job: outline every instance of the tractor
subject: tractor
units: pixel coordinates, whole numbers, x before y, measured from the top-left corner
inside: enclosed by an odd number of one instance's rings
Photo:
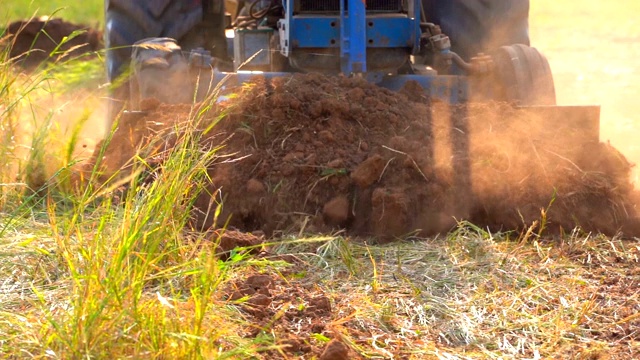
[[[528,27],[529,0],[237,0],[157,0],[151,1],[107,0],[105,4],[106,24],[107,74],[112,86],[109,116],[111,121],[122,113],[139,111],[140,100],[152,97],[168,104],[202,100],[214,89],[230,89],[258,76],[269,78],[288,76],[298,72],[317,72],[330,75],[357,76],[397,92],[408,82],[417,82],[429,98],[455,105],[473,102],[507,101],[524,111],[542,112],[550,127],[557,121],[574,123],[586,141],[599,141],[599,106],[556,106],[555,86],[549,63],[543,54],[529,44]]]

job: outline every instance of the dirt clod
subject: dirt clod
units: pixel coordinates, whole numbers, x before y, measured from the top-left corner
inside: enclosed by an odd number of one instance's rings
[[[374,184],[379,178],[382,173],[385,164],[382,156],[375,154],[366,160],[357,167],[355,169],[351,174],[351,178],[359,187],[363,188],[367,188]]]
[[[268,275],[255,275],[248,277],[245,282],[245,285],[255,289],[266,288],[268,288],[273,282],[272,278]]]
[[[341,342],[337,340],[331,340],[327,345],[321,355],[319,359],[322,360],[349,360],[349,348]]]
[[[265,185],[264,187],[263,183],[256,179],[250,179],[247,183],[246,189],[249,194],[256,195],[264,194],[266,190]]]
[[[394,189],[378,188],[373,193],[371,197],[372,208],[372,212],[376,218],[373,224],[374,232],[381,235],[390,236],[399,236],[408,229],[410,225],[409,200],[403,192]]]
[[[259,252],[259,245],[265,240],[250,233],[232,230],[228,230],[224,231],[215,231],[211,241],[218,241],[218,247],[217,252],[223,260],[227,258],[232,250],[238,248],[250,248],[250,252],[256,253]]]
[[[330,314],[332,309],[330,299],[325,296],[319,296],[311,299],[309,303],[308,309],[317,313],[318,314],[326,314],[324,315]]]
[[[253,296],[246,303],[253,307],[265,307],[270,305],[272,301],[270,297],[266,295],[262,294],[257,294]]]
[[[343,196],[338,197],[334,198],[325,204],[323,208],[323,213],[326,223],[332,225],[341,226],[345,225],[349,217],[349,200]]]

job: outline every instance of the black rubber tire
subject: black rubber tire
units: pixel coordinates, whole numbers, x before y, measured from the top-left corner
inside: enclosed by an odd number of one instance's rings
[[[555,87],[551,70],[547,59],[535,48],[519,44],[501,47],[492,55],[496,70],[495,74],[496,92],[497,100],[505,101],[524,106],[543,105],[556,105]]]
[[[130,86],[128,78],[130,71],[129,67],[131,62],[132,45],[136,42],[152,35],[149,32],[149,28],[154,26],[149,19],[141,19],[137,17],[133,17],[117,7],[113,6],[106,9],[105,18],[105,41],[107,78],[111,85],[108,103],[107,115],[109,131],[111,125],[123,108],[130,97]],[[141,21],[146,23],[141,24]]]
[[[112,85],[108,110],[109,127],[130,97],[130,87],[128,79],[133,44],[146,38],[157,37],[169,37],[180,40],[184,38],[190,45],[182,47],[186,50],[204,45],[202,40],[189,36],[190,32],[197,33],[195,28],[203,22],[203,10],[201,1],[157,0],[153,1],[137,0],[105,0],[105,40],[107,77]],[[224,13],[221,13],[220,19],[224,19]]]
[[[426,14],[426,20],[441,26],[442,30],[451,39],[452,50],[468,61],[472,57],[481,52],[488,52],[501,46],[516,44],[529,45],[528,26],[529,0],[421,0]]]

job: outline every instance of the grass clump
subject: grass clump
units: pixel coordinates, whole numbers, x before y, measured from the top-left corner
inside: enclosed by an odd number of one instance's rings
[[[239,255],[222,262],[216,255],[216,239],[207,238],[203,235],[187,237],[184,229],[188,227],[190,208],[200,189],[204,187],[207,166],[215,155],[215,149],[206,151],[199,148],[198,135],[188,129],[180,129],[181,139],[156,174],[157,180],[148,184],[138,175],[125,184],[128,189],[119,207],[113,204],[111,198],[96,199],[99,190],[88,186],[85,191],[65,195],[50,187],[28,210],[19,216],[3,213],[3,223],[7,224],[3,232],[4,264],[2,274],[6,278],[2,312],[10,315],[10,320],[0,327],[0,331],[8,341],[2,341],[3,353],[14,354],[19,349],[35,357],[51,355],[64,358],[122,356],[223,357],[240,349],[251,354],[251,340],[240,339],[238,328],[243,322],[235,319],[234,310],[227,307],[220,287],[227,282],[231,271],[237,272],[247,265],[245,259]],[[141,170],[147,165],[140,160],[134,167]],[[37,230],[36,234],[26,236],[30,230]]]
[[[0,275],[4,280],[0,289],[2,321],[0,327],[0,352],[15,357],[52,357],[68,358],[116,356],[221,357],[230,356],[239,350],[252,354],[252,341],[239,338],[237,329],[242,323],[227,306],[219,289],[227,280],[229,271],[239,272],[248,265],[241,255],[222,261],[216,256],[216,238],[185,236],[191,205],[206,180],[206,169],[216,150],[203,150],[198,145],[198,134],[189,128],[175,130],[181,134],[181,139],[156,174],[156,181],[146,184],[139,175],[124,184],[128,189],[118,206],[107,193],[113,189],[92,187],[91,182],[98,172],[89,175],[88,184],[73,188],[74,165],[83,159],[75,152],[84,140],[81,130],[93,119],[103,115],[89,113],[87,108],[96,103],[101,94],[94,81],[87,81],[102,65],[99,58],[90,62],[62,60],[41,66],[28,74],[14,67],[6,49],[0,58],[0,116],[2,131],[2,170],[0,205],[0,253],[2,257]],[[135,164],[136,173],[150,170],[141,158]],[[78,88],[89,95],[78,95]]]

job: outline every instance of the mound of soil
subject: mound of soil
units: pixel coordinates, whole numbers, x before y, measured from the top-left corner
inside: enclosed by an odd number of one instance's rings
[[[96,51],[102,48],[102,33],[84,25],[70,23],[61,19],[52,19],[43,17],[35,19],[17,21],[8,25],[7,32],[10,36],[8,43],[10,47],[10,58],[17,58],[17,63],[27,68],[32,68],[47,60],[55,60],[62,56],[69,58],[76,57],[85,53]],[[62,43],[65,37],[69,37],[76,31],[80,32],[74,37]],[[50,56],[55,50],[56,54]]]
[[[224,144],[220,157],[209,169],[211,183],[205,194],[214,194],[223,200],[222,222],[230,219],[229,226],[246,231],[262,230],[269,235],[280,232],[325,232],[346,228],[351,234],[391,238],[410,234],[427,235],[448,231],[460,220],[468,220],[480,226],[498,230],[520,229],[541,220],[551,232],[580,226],[586,230],[614,234],[636,217],[633,188],[629,181],[631,165],[621,154],[606,144],[585,142],[572,126],[562,123],[551,126],[540,117],[500,104],[451,107],[430,102],[416,84],[410,84],[398,94],[357,79],[309,74],[271,80],[258,79],[243,88],[238,95],[205,116],[212,121],[224,115],[203,142],[203,146]],[[123,166],[142,145],[159,138],[176,139],[176,134],[161,130],[179,128],[174,125],[187,120],[191,107],[186,105],[168,105],[149,101],[145,103],[146,116],[123,121],[106,153],[105,163],[112,172]],[[195,225],[203,229],[219,226],[203,211],[195,211]],[[196,201],[196,208],[206,210],[212,203],[211,195],[203,195]],[[171,148],[172,139],[161,148]]]

